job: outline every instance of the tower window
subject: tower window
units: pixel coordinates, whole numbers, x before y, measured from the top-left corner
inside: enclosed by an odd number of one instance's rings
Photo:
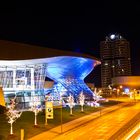
[[[120,65],[120,60],[118,60],[118,65]]]

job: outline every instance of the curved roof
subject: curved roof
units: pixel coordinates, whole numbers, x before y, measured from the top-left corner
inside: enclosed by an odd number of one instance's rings
[[[72,52],[68,51],[64,51],[55,49],[47,48],[48,47],[43,47],[32,45],[20,43],[16,43],[11,41],[0,40],[0,60],[23,60],[30,59],[45,58],[59,56],[74,56],[88,58],[100,61],[100,60],[90,55],[85,54],[81,53]]]
[[[67,60],[68,59],[70,59],[69,63],[67,62],[65,65],[67,65],[67,63],[69,64],[70,63],[72,64],[75,59],[80,61],[78,62],[77,60],[77,64],[79,64],[83,61],[92,61],[94,62],[93,67],[101,63],[97,60],[92,59],[88,58],[79,57],[71,56],[57,56],[57,57],[41,58],[37,59],[33,59],[19,60],[9,60],[11,61],[7,60],[0,60],[0,65],[5,67],[6,66],[22,66],[33,65],[40,64],[44,64],[53,63],[51,64],[55,63],[59,63],[58,64]]]
[[[59,83],[66,89],[68,93],[72,93],[76,96],[82,91],[86,94],[92,96],[93,93],[92,92],[87,86],[84,82],[84,78],[91,72],[98,63],[100,61],[92,59],[80,57],[70,56],[56,56],[58,57],[53,57],[37,59],[19,60],[10,60],[12,61],[6,60],[0,60],[0,67],[1,71],[5,71],[9,69],[13,68],[16,70],[18,67],[23,68],[26,70],[26,68],[34,68],[34,70],[35,72],[39,70],[43,75],[44,73],[45,77],[48,77],[57,83]],[[39,80],[40,83],[42,80],[42,78],[41,77],[41,81]],[[38,77],[35,78],[38,80]],[[6,78],[7,80],[7,75]]]

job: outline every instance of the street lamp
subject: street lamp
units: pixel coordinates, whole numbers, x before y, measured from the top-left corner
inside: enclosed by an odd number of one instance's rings
[[[120,89],[124,88],[122,87],[124,86],[120,85]]]
[[[134,103],[136,101],[135,96],[136,90],[135,88],[133,93],[134,99]]]
[[[63,99],[61,95],[60,101],[61,103],[60,104],[61,114],[61,118],[60,116],[61,120],[61,134],[63,130],[62,129],[63,121],[62,117],[63,117],[62,113],[63,103]]]
[[[121,85],[119,86],[120,90],[121,95],[122,94],[122,90],[123,86]]]
[[[119,95],[120,89],[117,89],[117,97]]]

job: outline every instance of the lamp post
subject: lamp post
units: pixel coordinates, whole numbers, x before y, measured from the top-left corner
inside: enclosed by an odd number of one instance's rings
[[[47,118],[47,113],[46,108],[47,110],[47,101],[49,97],[48,94],[45,98],[45,125],[48,125]]]
[[[133,94],[134,98],[134,102],[136,102],[135,93],[136,93],[136,89],[135,88]]]
[[[117,98],[119,95],[120,89],[117,89]]]
[[[120,89],[121,95],[122,93],[123,86],[121,85],[119,87]]]
[[[110,95],[112,95],[112,89],[111,85],[108,85]]]
[[[61,108],[60,106],[61,114],[61,134],[63,130],[62,129],[63,122],[62,119],[62,112],[63,102],[63,98],[61,96]]]

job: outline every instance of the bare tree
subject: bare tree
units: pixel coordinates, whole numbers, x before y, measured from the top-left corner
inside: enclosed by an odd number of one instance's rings
[[[40,111],[42,111],[42,109],[40,105],[40,103],[37,99],[36,97],[35,100],[29,105],[31,105],[31,109],[29,109],[33,112],[34,112],[35,119],[34,120],[34,125],[37,126],[38,125],[37,122],[37,116]]]
[[[83,93],[83,91],[81,91],[81,93],[79,95],[79,102],[81,106],[81,112],[84,112],[83,108],[85,99],[85,97]]]
[[[72,115],[72,109],[74,105],[74,99],[72,95],[71,94],[68,98],[68,100],[67,100],[69,104],[70,110],[70,115]]]
[[[21,116],[22,112],[15,109],[16,102],[15,101],[16,97],[13,99],[11,99],[10,105],[7,106],[7,110],[6,114],[8,119],[8,124],[9,122],[11,126],[10,129],[10,135],[13,135],[13,123]]]

